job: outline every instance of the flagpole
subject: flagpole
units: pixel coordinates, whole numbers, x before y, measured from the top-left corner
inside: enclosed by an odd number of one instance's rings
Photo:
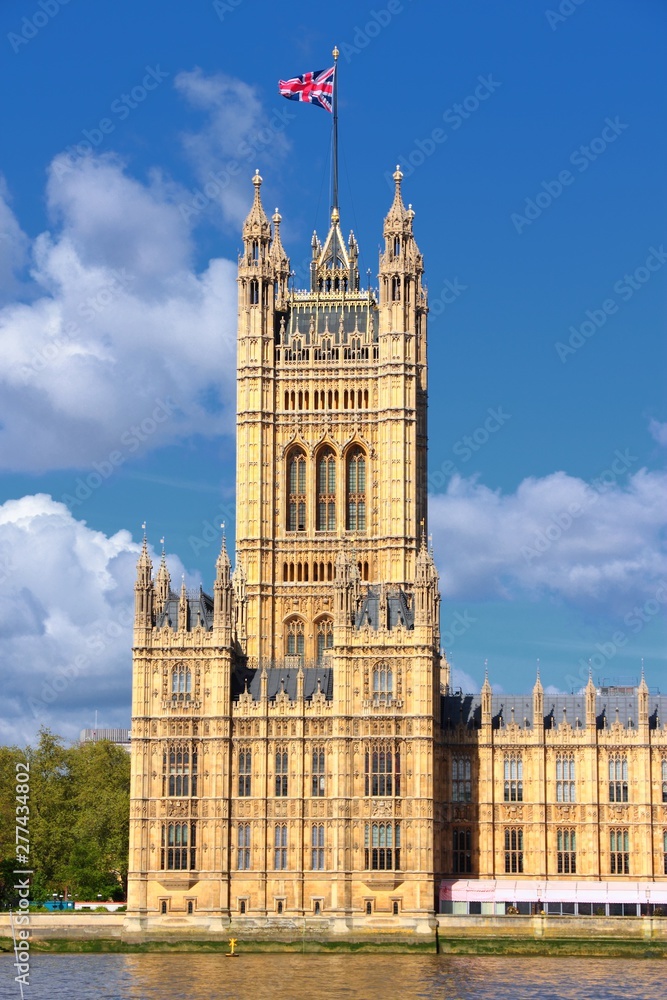
[[[338,104],[337,98],[338,84],[337,63],[339,51],[335,45],[332,54],[334,58],[334,76],[333,99],[333,148],[332,152],[333,158],[332,181],[332,215],[334,211],[338,212]]]

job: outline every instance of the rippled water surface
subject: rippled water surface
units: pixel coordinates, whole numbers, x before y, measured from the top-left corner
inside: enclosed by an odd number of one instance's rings
[[[217,955],[183,954],[175,955],[33,955],[31,961],[31,983],[25,998],[46,998],[144,1000],[323,1000],[327,998],[377,1000],[420,998],[424,1000],[489,1000],[501,997],[522,1000],[665,1000],[667,964],[661,961],[610,959],[475,958],[420,955],[333,955],[246,954],[233,961]],[[9,957],[4,955],[0,964],[0,998],[20,997]]]

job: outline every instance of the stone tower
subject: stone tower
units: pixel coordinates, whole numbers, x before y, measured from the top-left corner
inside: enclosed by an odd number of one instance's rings
[[[138,565],[133,688],[133,770],[128,928],[143,929],[179,918],[218,930],[233,921],[313,917],[341,931],[387,917],[424,932],[432,928],[442,837],[435,808],[441,689],[448,684],[448,668],[440,653],[438,575],[426,542],[426,294],[422,284],[423,262],[413,234],[414,211],[404,206],[398,167],[393,201],[384,221],[378,290],[360,288],[357,238],[344,238],[336,208],[324,243],[313,235],[308,289],[290,288],[290,263],[281,241],[279,212],[269,221],[262,204],[258,172],[238,263],[237,558],[234,573],[224,543],[217,562],[214,594],[173,592],[164,560],[154,580],[145,542]]]

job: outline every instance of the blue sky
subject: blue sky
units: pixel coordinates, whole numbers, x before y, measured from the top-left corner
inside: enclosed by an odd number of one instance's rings
[[[330,119],[326,112],[280,99],[276,80],[329,65],[333,43],[340,48],[341,221],[360,241],[362,270],[375,276],[382,220],[391,200],[389,175],[400,161],[430,292],[430,525],[442,581],[445,643],[462,687],[480,686],[487,658],[491,679],[507,691],[531,687],[538,657],[544,684],[563,691],[580,686],[590,657],[599,680],[637,677],[643,656],[650,687],[663,686],[667,561],[664,550],[666,413],[664,390],[667,214],[664,178],[667,10],[658,0],[501,4],[471,0],[438,4],[407,0],[291,10],[239,0],[208,3],[38,0],[3,6],[0,17],[3,156],[0,165],[0,335],[4,357],[0,413],[0,642],[7,696],[0,739],[26,738],[43,721],[72,736],[99,711],[101,725],[129,722],[129,604],[141,522],[156,550],[163,535],[173,572],[210,588],[222,517],[233,536],[235,260],[256,166],[267,211],[280,206],[284,242],[296,269],[308,255],[312,228],[327,229]]]

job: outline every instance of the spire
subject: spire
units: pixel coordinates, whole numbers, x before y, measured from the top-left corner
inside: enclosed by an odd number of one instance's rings
[[[216,562],[217,580],[225,584],[231,583],[231,561],[226,547],[225,524],[222,522],[221,527],[222,531],[221,548]]]
[[[640,728],[647,730],[649,723],[649,692],[644,673],[644,662],[642,657],[641,666],[641,678],[639,686],[637,690],[638,710],[638,721]]]
[[[485,660],[485,679],[481,691],[481,703],[482,725],[491,725],[492,719],[492,689],[489,682],[488,671],[488,661]]]
[[[384,236],[396,232],[411,231],[411,223],[414,216],[414,212],[406,210],[402,198],[401,183],[404,175],[397,164],[393,177],[395,184],[394,198],[389,211],[384,221]]]
[[[544,724],[544,692],[540,677],[540,667],[538,658],[537,663],[536,681],[533,690],[533,728],[542,728]]]
[[[289,273],[289,260],[282,244],[280,233],[280,226],[282,219],[277,207],[272,217],[273,227],[273,239],[270,252],[270,257],[277,269],[286,269]]]
[[[592,676],[592,669],[589,660],[589,676],[585,691],[586,713],[586,726],[593,729],[597,724],[596,720],[597,716],[596,707],[596,690]]]
[[[178,624],[179,631],[187,631],[188,623],[188,604],[186,587],[185,582],[185,578],[183,575],[179,601]]]
[[[145,533],[146,523],[142,525],[144,533],[140,555],[137,564],[137,576],[135,586],[135,626],[151,627],[153,623],[153,605],[154,591],[152,577],[152,564],[148,550],[147,538]]]
[[[252,179],[254,187],[254,197],[253,204],[249,213],[244,222],[242,233],[244,241],[261,240],[268,243],[270,236],[270,228],[269,221],[262,205],[260,191],[262,179],[257,168]]]
[[[146,534],[144,533],[140,555],[137,565],[137,582],[141,582],[144,584],[151,582],[152,572],[152,562],[149,555]]]
[[[164,547],[164,537],[161,541],[162,545],[161,559],[156,578],[156,597],[159,610],[163,608],[165,603],[169,597],[171,586],[170,575],[166,563],[166,559]]]

